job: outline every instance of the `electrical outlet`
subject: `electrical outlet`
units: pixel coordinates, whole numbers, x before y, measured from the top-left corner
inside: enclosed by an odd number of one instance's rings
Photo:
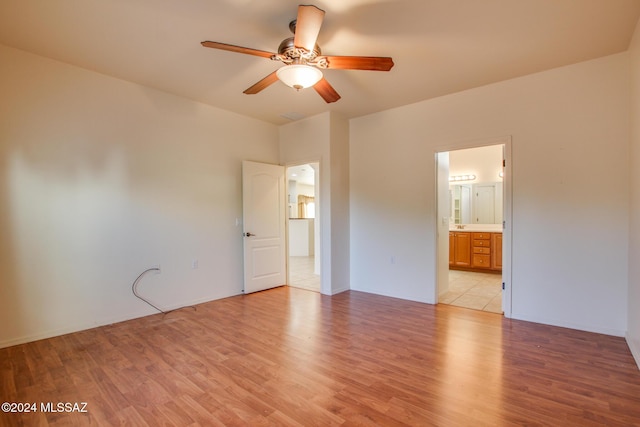
[[[198,259],[193,259],[191,264],[191,268],[194,269],[198,269],[199,263]]]

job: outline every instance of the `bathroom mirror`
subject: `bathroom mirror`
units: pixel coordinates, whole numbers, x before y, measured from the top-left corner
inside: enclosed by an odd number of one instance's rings
[[[453,184],[449,186],[450,202],[450,222],[453,224],[498,224],[502,222],[503,212],[502,182],[492,182],[490,183],[466,184]]]

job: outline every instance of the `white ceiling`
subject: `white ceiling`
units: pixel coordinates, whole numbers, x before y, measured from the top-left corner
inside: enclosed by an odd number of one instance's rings
[[[161,90],[276,124],[289,122],[281,115],[309,116],[332,110],[351,118],[511,78],[623,51],[627,49],[640,13],[640,0],[318,0],[313,3],[327,12],[318,41],[324,55],[392,56],[396,66],[389,72],[329,70],[324,75],[343,97],[337,103],[327,104],[312,90],[297,92],[278,82],[256,95],[244,95],[242,91],[282,65],[264,58],[205,48],[200,45],[201,41],[210,40],[275,52],[282,39],[289,37],[288,22],[295,18],[298,1],[282,0],[0,0],[0,43]]]
[[[287,177],[289,181],[295,181],[302,184],[313,186],[315,183],[315,171],[313,167],[309,164],[302,164],[304,165],[290,166],[287,169]]]

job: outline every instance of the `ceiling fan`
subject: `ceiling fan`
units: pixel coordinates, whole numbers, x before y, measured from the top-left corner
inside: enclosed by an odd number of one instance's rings
[[[281,62],[285,65],[273,72],[244,91],[245,94],[256,94],[279,80],[297,90],[309,87],[313,87],[316,91],[328,104],[339,100],[340,96],[323,76],[321,69],[342,69],[384,71],[389,71],[394,65],[391,57],[337,56],[330,56],[322,55],[320,48],[316,43],[323,20],[325,12],[313,5],[299,5],[297,19],[290,23],[289,27],[294,36],[282,41],[276,53],[211,41],[201,41],[202,46],[229,51],[257,56]]]

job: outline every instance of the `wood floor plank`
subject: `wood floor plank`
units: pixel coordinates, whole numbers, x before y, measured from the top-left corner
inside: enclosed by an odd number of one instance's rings
[[[147,317],[0,350],[0,396],[10,402],[87,402],[88,413],[0,413],[0,426],[124,425],[227,426],[497,426],[640,426],[640,372],[623,338],[506,319],[499,315],[450,306],[435,306],[352,291],[329,297],[305,290],[283,287],[253,294],[223,299],[163,315]]]

